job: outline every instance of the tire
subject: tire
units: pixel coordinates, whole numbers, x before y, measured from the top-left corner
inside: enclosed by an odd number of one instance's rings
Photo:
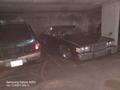
[[[68,60],[72,60],[73,58],[72,52],[70,48],[69,47],[65,45],[61,45],[60,48],[59,53],[60,51],[60,56],[65,59]]]

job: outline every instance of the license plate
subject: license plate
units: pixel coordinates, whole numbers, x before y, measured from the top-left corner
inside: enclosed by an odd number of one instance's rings
[[[10,63],[11,67],[16,67],[24,65],[23,64],[23,60],[18,60],[14,61],[11,61]]]

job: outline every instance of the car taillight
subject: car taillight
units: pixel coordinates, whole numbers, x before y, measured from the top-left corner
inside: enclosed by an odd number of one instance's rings
[[[39,42],[36,42],[34,46],[34,49],[35,51],[40,50],[41,46]]]

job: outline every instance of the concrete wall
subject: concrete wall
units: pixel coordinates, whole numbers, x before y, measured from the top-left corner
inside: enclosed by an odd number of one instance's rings
[[[3,15],[5,17],[3,18],[7,18],[7,19],[11,17],[12,18],[18,17],[23,18],[24,18],[26,22],[30,24],[35,31],[37,33],[44,32],[49,29],[50,26],[55,25],[76,25],[80,27],[82,29],[80,30],[88,31],[90,29],[96,28],[101,21],[101,8],[96,8],[98,9],[89,10],[89,11],[71,12],[65,12],[61,11],[57,12],[41,12],[37,13],[39,12],[35,13],[19,13],[15,14],[13,13],[4,15],[5,14],[0,14],[2,19]]]
[[[120,2],[114,2],[116,3],[112,3],[104,4],[102,8],[102,35],[108,37],[114,38],[115,40],[115,45],[118,45],[118,34],[119,20],[119,7],[118,3]]]

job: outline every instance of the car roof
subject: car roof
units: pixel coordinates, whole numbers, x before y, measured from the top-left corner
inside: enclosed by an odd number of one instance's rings
[[[56,26],[52,26],[51,25],[50,30],[59,30],[64,29],[65,30],[72,29],[76,27],[75,25],[54,25]]]

